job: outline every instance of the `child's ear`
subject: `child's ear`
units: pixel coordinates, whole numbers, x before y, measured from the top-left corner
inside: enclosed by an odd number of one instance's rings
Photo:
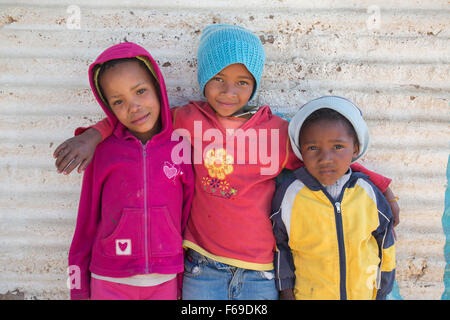
[[[359,144],[355,143],[354,145],[353,158],[356,158],[359,154]]]

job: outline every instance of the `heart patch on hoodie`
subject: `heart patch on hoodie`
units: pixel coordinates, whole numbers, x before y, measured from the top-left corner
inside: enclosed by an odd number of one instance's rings
[[[163,169],[164,173],[169,180],[174,178],[175,177],[176,177],[179,172],[177,168],[172,164],[166,161],[164,163]]]
[[[131,239],[116,239],[116,255],[131,255]]]

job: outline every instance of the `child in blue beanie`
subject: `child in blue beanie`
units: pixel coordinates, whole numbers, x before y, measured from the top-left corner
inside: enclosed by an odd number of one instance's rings
[[[265,59],[265,54],[264,49],[259,39],[252,33],[248,30],[240,26],[232,25],[215,24],[206,27],[203,31],[200,41],[198,51],[198,68],[197,72],[200,88],[203,94],[206,83],[211,79],[225,67],[235,64],[243,64],[253,77],[255,82],[251,95],[248,100],[252,99],[259,86],[263,70]]]
[[[293,170],[303,165],[291,149],[288,133],[288,122],[273,114],[268,106],[249,108],[247,102],[253,98],[260,84],[265,58],[264,49],[259,38],[247,29],[239,26],[218,24],[206,27],[203,31],[198,50],[198,83],[206,101],[192,101],[183,106],[171,109],[174,129],[191,142],[192,150],[183,150],[184,161],[193,161],[195,177],[195,192],[190,216],[184,236],[184,246],[187,250],[183,286],[183,299],[277,299],[278,292],[275,286],[273,260],[275,242],[269,217],[275,186],[274,178],[285,168]],[[59,170],[68,173],[81,164],[88,162],[97,144],[111,133],[110,125],[106,121],[102,121],[78,136],[70,139],[55,150],[56,164]],[[363,171],[371,176],[372,181],[383,191],[389,190],[390,180],[367,170],[357,164],[352,164],[353,171]]]

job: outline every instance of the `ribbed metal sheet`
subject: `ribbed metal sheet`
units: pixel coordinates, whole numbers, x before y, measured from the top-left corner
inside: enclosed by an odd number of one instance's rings
[[[443,249],[445,238],[441,223],[446,183],[446,167],[449,155],[450,124],[450,7],[447,1],[375,1],[335,1],[268,1],[212,1],[116,1],[1,1],[0,8],[0,253],[0,297],[12,297],[11,292],[24,294],[25,299],[68,299],[66,284],[67,251],[73,234],[81,183],[81,175],[62,176],[56,173],[52,153],[57,145],[72,135],[75,127],[94,123],[103,117],[88,88],[87,67],[100,52],[110,45],[126,40],[136,42],[147,48],[158,61],[166,79],[171,106],[201,97],[196,80],[196,45],[203,27],[212,23],[240,24],[254,31],[262,39],[267,55],[267,61],[256,103],[269,105],[276,111],[291,117],[304,102],[321,95],[334,94],[350,98],[361,107],[369,124],[372,140],[369,152],[362,161],[364,165],[393,179],[392,188],[400,198],[401,223],[397,229],[397,282],[403,299],[440,299],[444,289],[443,281],[445,262]],[[73,14],[68,8],[73,5],[80,9],[80,29],[69,29]]]

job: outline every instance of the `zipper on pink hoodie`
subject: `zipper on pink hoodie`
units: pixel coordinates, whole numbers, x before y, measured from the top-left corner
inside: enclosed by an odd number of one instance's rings
[[[144,217],[145,225],[144,223],[145,243],[145,272],[149,274],[149,265],[148,246],[148,212],[147,207],[148,209],[148,202],[147,204],[148,199],[147,180],[147,172],[146,168],[147,158],[146,144],[142,144],[143,150],[143,155],[144,187]]]

